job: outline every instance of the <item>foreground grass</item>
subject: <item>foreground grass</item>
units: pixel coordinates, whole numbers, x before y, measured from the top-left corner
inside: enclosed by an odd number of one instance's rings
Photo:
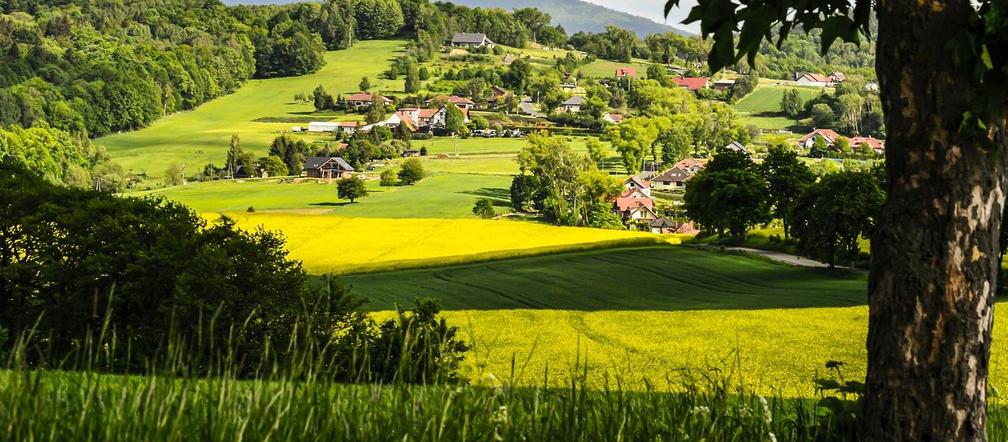
[[[266,229],[284,233],[291,258],[303,261],[305,269],[314,274],[343,274],[462,263],[566,251],[616,246],[654,244],[676,239],[656,236],[650,233],[553,226],[525,221],[462,219],[425,219],[356,218],[280,213],[230,213],[241,228],[252,229],[260,226]]]
[[[375,86],[374,90],[402,90],[403,80],[383,80],[378,76],[403,47],[403,41],[361,41],[350,49],[326,53],[326,65],[316,73],[304,76],[250,81],[233,94],[213,100],[192,111],[173,114],[159,120],[147,128],[132,132],[112,135],[98,139],[97,144],[106,146],[113,158],[127,170],[136,173],[145,172],[156,178],[161,178],[168,166],[175,163],[184,164],[188,174],[196,172],[208,163],[223,164],[232,134],[239,134],[245,150],[258,156],[266,153],[269,144],[279,131],[289,130],[293,123],[262,123],[255,120],[266,117],[303,117],[305,122],[311,121],[312,103],[293,103],[295,93],[309,93],[321,83],[332,95],[356,92],[361,78],[367,75]]]
[[[759,440],[800,440],[826,436],[814,427],[816,411],[808,402],[768,400],[752,395],[735,395],[720,387],[711,393],[685,390],[675,394],[624,392],[615,387],[610,391],[587,391],[576,384],[560,389],[519,389],[458,386],[426,387],[402,385],[340,385],[317,382],[176,379],[152,376],[128,377],[80,373],[0,371],[0,418],[5,436],[13,440],[141,440],[145,441],[324,440],[384,441],[398,440],[447,441],[482,440]]]

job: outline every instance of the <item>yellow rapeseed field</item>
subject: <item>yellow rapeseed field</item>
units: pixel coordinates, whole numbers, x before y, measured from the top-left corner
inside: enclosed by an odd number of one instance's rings
[[[283,233],[292,258],[303,261],[306,270],[314,274],[374,271],[413,266],[444,265],[487,259],[492,259],[619,244],[643,244],[678,240],[672,237],[661,237],[650,233],[580,228],[558,227],[524,221],[465,219],[416,219],[350,218],[312,214],[268,213],[237,213],[228,215],[237,221],[239,227],[249,229],[259,227]],[[217,215],[207,215],[211,220]]]

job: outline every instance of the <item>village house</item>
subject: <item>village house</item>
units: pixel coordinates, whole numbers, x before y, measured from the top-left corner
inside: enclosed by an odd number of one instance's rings
[[[442,106],[439,108],[405,108],[398,110],[395,114],[404,121],[408,119],[417,129],[427,128],[444,128],[446,124],[448,106]],[[463,116],[463,123],[469,123],[469,108],[461,108],[459,109]]]
[[[508,97],[514,95],[506,89],[497,86],[493,86],[490,90],[492,97],[492,101],[496,103],[502,103],[506,101]]]
[[[602,118],[603,121],[612,124],[620,124],[623,120],[623,115],[619,114],[611,113],[605,113]]]
[[[345,121],[343,122],[309,122],[307,129],[308,132],[319,133],[332,133],[341,132],[347,134],[353,134],[359,127],[359,122],[349,122]]]
[[[796,79],[795,81],[797,85],[819,87],[827,87],[832,86],[836,83],[831,78],[831,77],[820,74],[812,73],[800,73],[800,75],[796,74]]]
[[[690,91],[695,91],[709,87],[709,79],[706,77],[673,77],[672,80],[680,87],[685,88]]]
[[[579,112],[581,108],[587,101],[583,96],[575,95],[570,98],[562,103],[561,108],[564,112],[571,113],[575,113]]]
[[[637,73],[635,67],[618,67],[615,71],[615,77],[619,79],[626,78],[637,78]]]
[[[747,147],[741,143],[737,141],[733,141],[726,146],[722,149],[724,150],[744,153],[748,156],[750,153]]]
[[[722,80],[717,80],[712,83],[712,88],[718,91],[723,91],[731,89],[734,85],[736,81],[732,79],[720,79]]]
[[[342,157],[310,157],[305,160],[304,167],[307,176],[311,178],[336,179],[347,178],[351,176],[355,169],[347,163]]]
[[[799,145],[807,149],[811,148],[814,146],[816,139],[823,139],[827,147],[833,147],[840,135],[831,129],[814,129],[813,131],[805,135],[798,140]]]
[[[371,93],[361,92],[347,96],[346,100],[349,105],[359,108],[360,107],[371,106],[373,97]],[[384,105],[392,105],[394,101],[388,97],[378,96]]]
[[[885,153],[885,141],[869,136],[867,137],[850,137],[850,145],[853,149],[858,146],[864,145],[870,148],[874,153],[880,155]]]
[[[846,77],[842,72],[837,72],[830,73],[829,78],[834,85],[841,82],[845,81]]]
[[[613,210],[627,223],[641,221],[645,221],[649,222],[659,218],[654,210],[654,202],[651,196],[651,192],[650,183],[637,177],[630,177],[624,183],[624,192],[614,199]]]
[[[672,167],[672,168],[653,177],[651,181],[652,187],[657,190],[666,190],[664,191],[683,189],[694,174],[680,167]]]
[[[449,43],[450,47],[467,48],[488,47],[493,48],[496,44],[488,38],[485,33],[454,33]]]
[[[650,232],[658,234],[695,234],[699,233],[692,222],[676,222],[664,217],[662,217],[655,220],[650,223]]]
[[[672,168],[679,168],[693,174],[704,168],[705,163],[702,161],[695,158],[687,157],[674,164]]]
[[[460,109],[470,110],[475,107],[475,103],[469,99],[454,95],[449,96],[440,96],[429,99],[424,103],[428,106],[438,103],[451,103],[456,105]]]

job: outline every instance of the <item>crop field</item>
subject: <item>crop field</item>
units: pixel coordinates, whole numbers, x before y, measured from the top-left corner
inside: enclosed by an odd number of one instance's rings
[[[650,233],[554,226],[524,221],[467,219],[389,218],[354,218],[288,213],[230,213],[241,228],[252,229],[260,227],[285,234],[291,257],[303,261],[307,271],[316,274],[341,274],[422,266],[446,265],[492,259],[534,255],[548,252],[628,245],[654,244],[666,241],[678,242],[676,238],[661,238]]]
[[[356,293],[369,299],[374,309],[410,304],[415,297],[432,296],[443,298],[446,317],[474,344],[465,366],[471,379],[509,379],[519,385],[542,385],[545,372],[556,387],[583,373],[574,368],[587,360],[590,385],[601,387],[618,379],[625,389],[673,388],[688,371],[697,374],[713,368],[730,372],[741,386],[761,393],[798,397],[814,396],[813,379],[823,374],[826,361],[844,361],[851,379],[864,375],[867,317],[865,275],[830,273],[773,263],[755,258],[665,246],[579,252],[439,268],[344,277]],[[992,357],[992,384],[1001,388],[1008,379],[1008,352],[996,345]],[[1008,337],[1000,328],[995,331],[995,342]],[[389,316],[388,310],[374,313],[379,318]],[[512,359],[517,369],[512,377]]]
[[[786,129],[804,125],[805,123],[795,121],[784,116],[780,109],[780,105],[784,92],[789,89],[796,89],[804,102],[817,96],[822,92],[822,88],[794,87],[762,85],[740,100],[734,107],[743,117],[748,124],[752,124],[762,129]]]
[[[208,163],[222,164],[232,134],[239,134],[245,150],[260,155],[265,154],[269,144],[279,131],[289,130],[293,123],[262,123],[254,121],[264,117],[291,117],[304,116],[306,123],[314,109],[311,103],[293,103],[295,93],[309,93],[321,83],[331,94],[346,94],[356,92],[360,78],[369,76],[375,90],[402,91],[404,81],[379,79],[379,75],[403,47],[403,41],[362,41],[350,49],[326,53],[326,65],[316,73],[298,77],[252,80],[233,94],[213,100],[192,111],[173,114],[159,120],[147,128],[132,132],[112,135],[98,139],[96,143],[107,147],[112,157],[128,171],[144,172],[159,178],[172,163],[185,164],[187,172],[201,168]]]
[[[183,203],[200,213],[229,212],[241,212],[252,206],[257,211],[296,211],[302,213],[328,214],[353,217],[412,218],[459,218],[474,217],[471,210],[478,198],[490,198],[500,207],[510,206],[510,177],[495,175],[441,174],[431,176],[414,185],[408,186],[382,187],[374,180],[368,182],[370,196],[351,204],[346,200],[338,198],[335,182],[307,181],[293,182],[289,179],[243,180],[225,180],[197,183],[144,193],[139,195],[158,195]]]

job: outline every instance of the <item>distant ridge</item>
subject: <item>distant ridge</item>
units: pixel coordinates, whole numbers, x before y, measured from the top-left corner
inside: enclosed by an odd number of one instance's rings
[[[453,0],[449,3],[472,7],[513,9],[517,8],[534,7],[552,16],[553,23],[562,25],[569,35],[580,31],[589,32],[603,32],[608,24],[631,30],[642,37],[648,34],[672,32],[690,37],[693,33],[676,27],[656,22],[650,19],[579,0],[515,0],[504,2],[485,0]],[[226,5],[247,4],[282,4],[302,2],[307,0],[222,0]]]

